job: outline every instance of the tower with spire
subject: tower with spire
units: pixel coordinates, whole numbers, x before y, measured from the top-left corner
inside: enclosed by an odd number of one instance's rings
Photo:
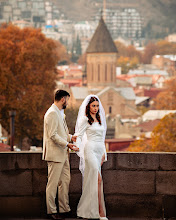
[[[113,88],[116,84],[116,70],[117,52],[118,54],[117,49],[114,43],[105,23],[102,16],[101,17],[99,23],[91,40],[86,52],[87,78],[87,84],[89,88],[97,87],[102,88],[106,87],[107,86],[113,86]]]

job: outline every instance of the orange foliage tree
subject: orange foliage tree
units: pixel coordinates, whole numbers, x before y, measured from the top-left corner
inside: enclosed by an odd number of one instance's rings
[[[149,42],[146,46],[144,50],[144,53],[142,57],[142,62],[145,64],[150,64],[152,60],[152,57],[156,54],[157,48],[156,44],[155,44],[151,42]]]
[[[118,56],[121,57],[119,56],[127,57],[127,48],[124,44],[119,41],[116,41],[114,42],[116,47],[118,51]]]
[[[176,54],[176,43],[165,41],[167,40],[161,40],[156,43],[157,48],[156,53],[160,55],[171,54]]]
[[[165,86],[165,90],[157,95],[156,99],[154,101],[154,108],[160,110],[175,110],[176,108],[176,77],[174,77],[172,78],[167,81],[166,80]]]
[[[169,114],[167,115],[166,115],[154,129],[151,135],[151,139],[148,139],[144,137],[141,137],[140,140],[137,140],[130,145],[128,149],[128,151],[135,152],[148,152],[153,151],[172,152],[176,152],[176,114]]]
[[[87,64],[86,63],[86,53],[85,53],[81,55],[78,60],[78,64],[83,65]]]
[[[140,61],[142,60],[142,56],[141,52],[137,51],[135,47],[132,45],[126,46],[122,43],[118,41],[116,41],[114,42],[117,48],[118,52],[118,57],[123,56],[121,57],[126,57],[130,58],[130,59],[135,57]]]
[[[151,42],[150,42],[146,45],[143,56],[142,61],[145,64],[150,64],[153,56],[157,54],[160,55],[176,54],[176,43],[169,42],[165,40],[161,40],[155,43]]]
[[[139,61],[137,57],[129,58],[130,57],[125,57],[121,56],[121,57],[117,59],[117,66],[121,67],[122,74],[127,74],[130,69],[133,69],[137,67],[139,63]]]
[[[115,44],[117,48],[118,52],[117,66],[121,67],[122,71],[122,74],[127,74],[130,69],[132,69],[137,68],[137,67],[140,62],[142,58],[142,56],[140,52],[136,50],[134,46],[132,45],[126,46],[122,43],[118,41],[115,41]]]
[[[67,50],[66,48],[63,44],[62,45],[60,41],[53,40],[56,46],[56,48],[60,48],[57,50],[57,54],[59,57],[59,64],[63,65],[65,64],[69,64],[70,62],[70,57],[68,53],[67,54]]]
[[[152,151],[157,151],[176,152],[176,114],[169,114],[167,115],[166,115],[154,129],[152,133],[152,138],[151,136],[152,144]]]
[[[127,150],[127,151],[134,152],[150,152],[151,150],[151,139],[146,138],[144,137],[146,136],[142,135],[139,140],[137,140],[131,143],[128,149]]]
[[[5,99],[4,103],[0,107],[0,116],[2,125],[9,131],[9,110],[16,109],[15,126],[15,132],[16,142],[20,143],[25,136],[31,139],[33,144],[41,145],[43,129],[43,117],[45,112],[50,105],[53,99],[53,90],[55,89],[56,69],[56,65],[60,59],[59,54],[60,54],[59,47],[54,41],[45,37],[39,29],[28,28],[20,29],[11,24],[7,25],[2,25],[0,28],[0,93]]]

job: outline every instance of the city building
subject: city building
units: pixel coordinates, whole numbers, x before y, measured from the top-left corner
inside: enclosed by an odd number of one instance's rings
[[[108,30],[103,18],[101,18],[93,36],[86,51],[86,78],[87,86],[81,87],[70,87],[71,96],[70,101],[70,107],[79,107],[85,97],[89,94],[96,94],[101,100],[102,104],[104,108],[107,119],[107,138],[114,138],[116,133],[117,124],[116,116],[120,115],[122,119],[137,119],[140,115],[136,108],[135,102],[136,98],[133,88],[129,84],[128,82],[121,82],[117,81],[116,76],[116,66],[117,54],[118,52],[116,47]],[[127,135],[131,137],[135,135]],[[116,86],[120,83],[121,86]],[[129,129],[127,133],[131,131]]]
[[[104,22],[103,18],[101,18],[97,28],[91,40],[86,52],[87,56],[86,58],[87,74],[87,86],[90,87],[97,87],[114,86],[116,85],[116,69],[117,53],[117,49],[107,28]]]
[[[57,8],[51,1],[37,0],[32,0],[34,1],[28,0],[1,0],[0,3],[0,23],[5,22],[13,21],[22,20],[33,23],[34,27],[40,27],[44,24],[55,19],[59,19],[61,15],[59,10]]]
[[[166,40],[169,42],[176,43],[176,33],[174,33],[169,35],[166,37]]]
[[[22,28],[31,27],[33,26],[33,23],[27,21],[21,20],[15,20],[17,21],[12,21],[12,24],[22,29]]]
[[[172,76],[176,75],[176,55],[157,55],[153,56],[152,60],[152,64],[156,66],[160,69],[165,70],[169,73],[170,76]]]
[[[106,18],[105,21],[113,39],[115,39],[119,37],[120,36],[126,38],[132,39],[136,39],[141,38],[142,35],[143,19],[139,12],[134,8],[122,8],[118,9],[104,9],[103,13],[105,18]],[[99,20],[100,10],[95,17],[96,21],[98,21]]]

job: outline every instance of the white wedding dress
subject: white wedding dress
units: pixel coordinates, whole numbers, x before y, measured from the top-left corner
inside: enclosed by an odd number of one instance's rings
[[[100,218],[99,212],[98,189],[98,173],[99,173],[101,177],[101,162],[103,154],[105,154],[105,161],[107,160],[106,151],[103,134],[105,129],[104,130],[104,126],[99,124],[99,122],[94,122],[91,126],[88,122],[88,117],[84,116],[81,121],[79,131],[77,138],[76,144],[80,149],[81,147],[81,140],[84,134],[85,131],[87,136],[87,141],[85,145],[84,151],[84,155],[85,165],[83,183],[82,194],[78,205],[77,212],[77,216],[91,219]],[[106,217],[106,212],[105,208],[103,190],[103,181],[101,181],[101,203],[104,210],[104,213]]]

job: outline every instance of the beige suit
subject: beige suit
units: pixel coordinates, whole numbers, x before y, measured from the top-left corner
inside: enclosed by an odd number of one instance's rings
[[[48,163],[48,181],[46,189],[46,194],[47,212],[48,214],[57,213],[57,210],[55,202],[56,193],[58,187],[59,212],[68,212],[70,211],[68,195],[70,179],[70,168],[68,154],[67,145],[71,138],[71,135],[69,134],[67,126],[65,120],[62,115],[61,112],[55,104],[53,104],[46,113],[44,117],[44,125],[43,148],[43,160],[46,160]]]

